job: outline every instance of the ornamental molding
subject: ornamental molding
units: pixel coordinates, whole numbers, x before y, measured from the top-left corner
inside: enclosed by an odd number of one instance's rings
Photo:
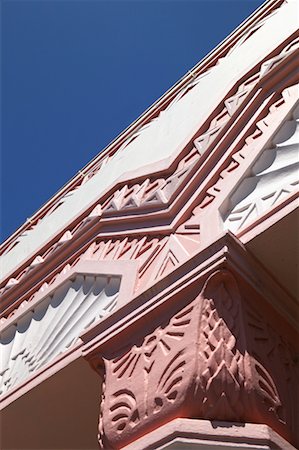
[[[232,147],[233,151],[227,159],[223,159],[221,168],[219,169],[215,180],[206,192],[206,194],[200,204],[194,211],[195,214],[201,214],[201,221],[202,239],[206,239],[210,240],[224,228],[223,222],[227,217],[227,212],[230,208],[231,200],[234,196],[236,189],[242,183],[242,179],[246,178],[250,172],[252,167],[259,158],[263,158],[264,151],[274,147],[273,156],[275,153],[275,136],[278,135],[280,128],[287,126],[293,114],[297,114],[296,109],[297,109],[299,93],[299,85],[295,84],[285,89],[280,93],[266,100],[259,112],[259,119],[254,124],[250,124],[241,137],[237,147]],[[251,230],[260,222],[262,217],[267,218],[272,214],[274,215],[279,208],[284,208],[285,204],[291,202],[298,194],[296,180],[294,179],[295,184],[289,191],[288,195],[278,198],[278,201],[267,207],[254,217],[250,218],[248,225]],[[236,230],[232,229],[240,238],[244,233],[244,229]],[[284,158],[281,169],[287,171],[287,158]],[[210,223],[214,223],[214,227],[212,231],[206,226]],[[297,152],[296,147],[292,146],[293,150],[290,153]],[[207,230],[209,235],[204,238],[203,234]],[[212,208],[208,208],[211,204]]]
[[[101,321],[91,329],[81,334],[81,338],[84,343],[83,356],[91,358],[96,354],[100,348],[106,348],[107,342],[113,342],[114,337],[121,331],[126,332],[130,327],[135,328],[137,320],[142,320],[157,307],[167,309],[172,302],[173,296],[185,289],[191,289],[191,285],[203,286],[204,280],[216,270],[229,270],[236,277],[240,277],[262,297],[299,332],[297,317],[298,313],[298,305],[255,259],[251,255],[237,238],[229,232],[224,232],[217,240],[203,248],[185,262],[170,272],[167,276],[154,281],[144,290],[135,293],[130,302]]]
[[[67,272],[57,278],[57,284],[53,286],[44,286],[44,292],[39,293],[39,300],[26,303],[19,307],[9,319],[3,321],[2,329],[6,330],[18,323],[25,323],[26,312],[30,314],[35,310],[40,310],[44,298],[56,292],[59,286],[67,280],[73,279],[76,273],[108,279],[113,276],[121,280],[117,303],[113,310],[106,315],[102,314],[103,309],[100,302],[94,304],[96,311],[101,312],[101,320],[96,320],[84,331],[77,330],[79,337],[66,351],[61,353],[30,374],[24,381],[17,384],[2,396],[1,403],[3,408],[21,395],[46,378],[62,364],[82,356],[87,359],[96,370],[103,376],[102,358],[98,357],[113,349],[122,332],[126,336],[138,328],[141,323],[145,331],[152,322],[150,318],[153,313],[156,318],[176,305],[179,309],[183,303],[172,300],[178,295],[183,295],[183,299],[188,299],[197,290],[201,290],[208,277],[216,271],[230,271],[235,278],[243,280],[275,310],[296,330],[298,326],[297,317],[298,307],[293,300],[250,255],[236,238],[229,233],[225,233],[222,237],[212,244],[203,249],[173,270],[166,276],[153,280],[145,290],[134,293],[134,287],[138,281],[138,264],[134,261],[109,261],[102,263],[91,261],[86,261],[79,264],[73,270],[69,268]],[[19,342],[20,355],[16,358],[26,358],[26,352],[22,353],[22,342]],[[80,302],[84,307],[84,298]],[[43,333],[48,333],[46,328]]]
[[[4,256],[9,263],[10,265],[11,263],[11,257],[12,257],[11,253],[12,251],[14,255],[16,251],[16,246],[20,244],[17,243],[20,241],[16,241],[13,243],[11,243],[12,247],[5,249],[7,250],[2,249],[4,250]],[[281,48],[283,44],[281,45],[279,42],[279,46],[276,52],[279,52],[284,53],[280,59],[284,59],[285,57],[289,57],[288,51],[290,50],[291,54],[292,52],[294,50],[286,48],[288,49]],[[268,64],[265,70],[264,65],[263,67],[261,73],[260,71],[260,76],[261,80],[265,75],[265,71],[267,76],[269,71],[271,72],[271,68],[273,71],[273,68],[275,65],[268,63]],[[31,224],[31,229],[29,229],[25,232],[24,237],[24,239],[30,238],[31,239],[30,241],[30,243],[32,239],[34,240],[32,236],[33,236],[33,228],[37,225]],[[56,214],[58,209],[64,204],[64,199],[60,200],[56,206],[54,206],[52,212],[53,212],[55,208],[55,214]],[[43,224],[42,228],[39,228],[39,231],[35,233],[36,239],[37,237],[37,242],[39,242],[41,230],[45,229]],[[154,172],[158,170],[161,170],[161,164],[158,168],[157,164],[153,163],[152,172]],[[130,177],[131,179],[137,176],[137,172],[135,171],[134,173],[134,170],[132,174],[130,171]],[[110,189],[114,189],[118,187],[114,184],[118,183],[116,179],[113,183],[113,186],[110,186],[109,190]],[[275,55],[275,51],[268,56],[268,59],[271,54],[270,60],[272,60]],[[69,199],[72,195],[71,191],[70,193],[69,191],[67,194],[67,199]],[[266,58],[263,54],[262,59],[263,57],[262,63],[265,63],[265,57],[267,62],[267,56]],[[40,244],[36,247],[34,251],[36,252],[41,245],[42,245],[40,241]],[[58,233],[62,232],[61,227],[59,228],[57,228],[57,233]],[[89,209],[91,207],[89,203],[86,207],[87,208]],[[78,211],[78,215],[81,214],[81,215],[84,214],[80,211]],[[215,107],[214,105],[213,110],[214,110],[216,106],[216,110],[217,109],[217,105],[215,103]],[[229,111],[231,107],[234,107],[234,104],[231,104],[229,109]],[[46,240],[43,244],[43,245],[47,245]],[[222,95],[227,95],[224,91]],[[103,194],[108,195],[108,193],[103,192]],[[93,198],[92,202],[96,201],[95,200],[95,198]],[[244,78],[249,75],[244,75],[243,79]],[[197,143],[197,146],[200,146],[200,143]],[[52,239],[53,238],[49,236],[48,239]],[[193,132],[196,132],[196,128],[195,128]],[[71,226],[69,222],[67,226]],[[151,172],[150,168],[148,173],[150,173]],[[205,141],[207,141],[207,137],[206,136]],[[232,84],[231,88],[234,89]],[[115,155],[113,155],[113,158],[115,158]],[[33,246],[31,251],[33,252]],[[8,252],[6,255],[5,252],[9,251]],[[198,124],[197,127],[201,125],[199,124]],[[287,47],[289,43],[288,41],[287,45]],[[277,61],[280,63],[281,63],[281,61]],[[141,174],[140,172],[139,177]],[[220,100],[219,98],[218,102]],[[178,156],[177,153],[176,156]],[[149,163],[148,163],[149,165],[151,164]],[[43,220],[41,219],[40,219],[41,221]],[[29,255],[28,255],[29,257],[31,256]],[[10,266],[11,265],[7,266],[10,267]],[[254,68],[253,71],[255,70]],[[266,77],[265,80],[267,77],[266,75]],[[232,102],[235,103],[237,102]],[[182,150],[181,148],[180,151]],[[108,190],[108,185],[107,188]],[[85,188],[85,190],[84,193],[86,190]],[[25,235],[26,233],[26,237]],[[10,253],[10,257],[9,255]]]
[[[250,173],[245,176],[238,185],[238,186],[230,197],[229,208],[224,214],[224,227],[236,233],[265,212],[273,208],[273,206],[290,196],[293,192],[298,192],[299,178],[299,85],[297,86],[298,102],[298,106],[290,114],[288,120],[285,120],[278,131],[272,139],[272,145],[265,148],[255,161],[251,168]]]
[[[75,260],[74,255],[80,256],[80,251],[86,251],[88,241],[98,234],[98,238],[107,241],[115,236],[143,234],[175,234],[179,240],[181,235],[193,235],[192,240],[197,242],[200,234],[210,228],[205,225],[201,210],[206,210],[217,196],[217,203],[226,196],[220,184],[226,185],[231,172],[245,172],[249,154],[248,149],[253,153],[258,152],[263,144],[263,135],[268,136],[270,121],[275,124],[274,116],[279,108],[290,108],[289,103],[294,100],[288,97],[288,89],[284,90],[281,99],[272,95],[258,108],[261,96],[265,97],[267,91],[259,88],[259,83],[268,77],[267,84],[275,73],[281,73],[288,60],[292,68],[294,56],[298,53],[298,38],[291,39],[280,49],[280,53],[261,65],[261,69],[239,85],[235,90],[236,94],[227,97],[224,101],[215,112],[210,127],[212,134],[203,134],[192,140],[190,148],[186,148],[179,160],[171,166],[173,171],[167,176],[152,179],[147,178],[143,181],[123,186],[103,202],[94,207],[71,228],[67,230],[43,252],[36,256],[29,265],[9,279],[2,289],[3,301],[2,309],[17,295],[23,302],[24,298],[21,292],[26,292],[33,284],[38,285],[37,275],[40,285],[45,281],[49,282],[51,275],[50,265],[57,267],[58,258],[68,263]],[[228,144],[228,136],[235,136],[234,128],[240,126],[237,121],[250,120],[243,135],[223,154],[223,150]],[[209,136],[209,150],[202,160],[199,149]],[[218,174],[219,180],[215,185],[205,189]],[[270,116],[260,120],[264,109]],[[257,121],[257,131],[252,132],[253,121]],[[235,153],[243,139],[245,147]],[[151,226],[144,228],[144,215]],[[48,274],[46,280],[42,280],[42,273]],[[252,115],[253,105],[258,110]],[[231,161],[226,168],[224,164],[227,160]],[[200,205],[192,210],[195,202]],[[233,176],[233,182],[237,183],[237,177]],[[74,246],[80,250],[74,253]],[[267,127],[263,124],[268,120]],[[218,229],[215,235],[220,234]]]
[[[216,51],[175,89],[166,94],[159,103],[86,168],[35,216],[33,221],[2,246],[14,270],[2,285],[0,340],[2,363],[0,375],[1,409],[5,407],[77,358],[85,359],[98,374],[101,391],[99,425],[99,444],[102,449],[134,448],[139,441],[140,448],[157,447],[151,433],[173,425],[173,435],[178,436],[176,427],[194,433],[193,418],[204,427],[209,440],[213,439],[214,420],[233,425],[228,433],[220,429],[219,436],[236,446],[235,422],[245,424],[243,434],[251,439],[248,421],[263,431],[262,444],[282,446],[287,441],[299,446],[298,415],[299,411],[298,366],[299,345],[298,304],[244,246],[263,221],[283,218],[295,205],[298,183],[298,155],[294,147],[298,140],[298,118],[299,78],[296,65],[299,53],[298,33],[290,35],[294,23],[276,35],[269,33],[274,42],[261,41],[262,51],[256,46],[256,56],[249,58],[250,51],[263,33],[248,40],[271,19],[271,26],[290,13],[290,2],[270,1],[255,19]],[[174,139],[159,141],[162,158],[140,158],[134,150],[134,141],[155,135],[146,133],[168,117],[184,118],[189,127],[182,128],[187,136],[174,133]],[[233,69],[234,53],[244,61],[234,76],[224,82],[215,95],[206,88],[206,96],[195,95],[198,87],[213,86],[207,82],[219,66]],[[16,246],[37,227],[37,241],[26,241],[32,253],[22,262],[22,254],[13,264]],[[51,214],[55,232],[39,239]],[[114,160],[117,176],[109,178],[109,165]],[[118,168],[134,154],[134,164],[124,165],[123,174]],[[198,103],[192,110],[189,95],[191,89]],[[100,184],[99,173],[108,177],[109,182]],[[207,102],[204,118],[200,116],[204,98]],[[272,22],[281,5],[284,12]],[[78,191],[83,201],[75,207]],[[175,144],[171,151],[163,143]],[[177,106],[182,115],[172,114]],[[181,440],[165,444],[181,445]],[[269,435],[269,428],[280,436]]]
[[[267,302],[252,286],[248,290],[245,279],[224,267],[218,267],[203,275],[199,283],[193,278],[189,289],[185,287],[173,292],[167,309],[156,303],[155,310],[147,312],[143,319],[139,316],[131,332],[132,325],[118,330],[115,335],[110,333],[109,345],[103,341],[85,355],[94,368],[99,361],[104,361],[104,390],[102,399],[99,429],[100,435],[99,440],[101,448],[120,448],[159,426],[179,416],[234,422],[244,422],[265,423],[295,445],[299,437],[296,425],[297,395],[296,357],[299,348],[292,348],[292,332],[286,333],[282,318],[278,318]],[[262,314],[252,312],[252,305],[258,305]],[[266,347],[257,343],[261,339],[266,342]],[[282,371],[287,371],[288,377],[281,377]],[[268,333],[276,333],[277,338],[270,337]]]
[[[72,349],[76,350],[80,344],[79,334],[84,330],[88,328],[111,312],[120,308],[130,299],[133,293],[137,267],[136,263],[132,261],[113,263],[98,263],[94,261],[80,261],[74,268],[66,267],[51,286],[44,284],[33,302],[23,302],[9,319],[1,319],[0,338],[1,363],[0,384],[0,395],[5,395],[20,384],[27,383],[29,379],[44,370],[46,365],[51,365],[64,353],[70,353]]]
[[[172,88],[156,102],[149,109],[118,137],[102,152],[81,171],[44,206],[22,226],[6,241],[1,246],[1,251],[5,252],[10,247],[16,245],[17,241],[22,234],[27,233],[44,217],[54,209],[58,207],[64,196],[66,196],[96,173],[101,167],[107,163],[107,158],[112,157],[120,146],[124,146],[126,141],[133,139],[134,133],[138,133],[141,127],[145,125],[178,98],[181,98],[188,90],[196,85],[198,80],[194,81],[194,77],[200,79],[202,75],[212,67],[216,65],[220,59],[230,54],[266,23],[268,19],[277,13],[280,7],[286,3],[284,0],[270,0],[267,4],[263,6],[252,16],[247,19],[244,24],[240,25],[231,36],[227,37],[220,45],[201,61],[190,71]]]

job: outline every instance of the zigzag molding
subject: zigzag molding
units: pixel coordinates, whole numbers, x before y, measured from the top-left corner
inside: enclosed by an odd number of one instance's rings
[[[232,97],[225,100],[225,110],[220,112],[219,117],[212,119],[209,129],[194,141],[195,146],[201,155],[207,148],[208,144],[212,142],[219,132],[228,121],[234,111],[244,100],[244,98],[254,86],[255,82],[260,80],[278,64],[284,59],[294,52],[298,46],[298,40],[294,39],[291,43],[287,44],[283,50],[277,55],[263,62],[257,73],[251,77],[240,86]],[[31,219],[26,230],[23,230],[21,234],[16,237],[16,240],[11,242],[4,250],[4,255],[17,245],[22,237],[28,235],[43,218],[49,215],[63,204],[67,198],[73,194],[79,187],[87,182],[91,176],[81,173],[82,176],[77,186],[73,186],[72,190],[65,193],[63,197],[58,199],[56,203],[41,217],[34,224]],[[106,164],[109,158],[113,157],[115,153],[112,154],[105,157],[102,163],[92,175],[93,176],[99,170],[101,166]],[[196,80],[192,82],[192,86],[196,84]],[[201,79],[203,75],[202,74],[197,78]],[[118,208],[115,204],[114,209],[118,210]],[[134,135],[131,140],[137,138]],[[162,201],[159,206],[164,203]],[[148,123],[144,126],[147,127]]]
[[[196,184],[196,171],[203,160],[197,148],[201,144],[201,151],[205,152],[213,146],[223,131],[234,125],[231,119],[240,108],[244,109],[245,101],[253,91],[258,89],[260,79],[265,77],[265,70],[261,71],[265,63],[261,63],[258,73],[250,76],[246,82],[242,81],[240,85],[236,87],[235,93],[223,101],[224,109],[218,108],[216,116],[211,121],[207,131],[203,132],[201,136],[196,137],[188,153],[179,161],[170,175],[153,180],[147,179],[142,182],[131,185],[125,185],[102,203],[97,205],[71,229],[65,231],[61,237],[42,253],[39,256],[41,264],[45,264],[51,255],[57,255],[56,251],[68,245],[72,245],[73,239],[78,237],[78,233],[83,234],[94,226],[98,227],[106,221],[111,221],[115,217],[118,221],[122,215],[128,217],[129,213],[139,217],[152,211],[156,210],[160,211],[173,205],[178,202],[187,184],[192,176],[194,185]],[[176,230],[179,235],[192,235],[191,241],[191,248],[194,241],[198,242],[200,224],[196,208],[189,219]],[[298,38],[287,44],[279,54],[275,63],[268,64],[267,73],[275,72],[286,59],[294,55],[298,46]],[[9,279],[1,292],[5,293],[20,286],[19,281],[33,271],[32,263],[20,272]],[[215,187],[208,190],[207,198],[201,202],[200,209],[207,206],[214,198],[220,194],[221,189]],[[223,174],[227,175],[235,168],[229,167],[221,173],[220,179],[221,183],[224,178]],[[237,155],[233,157],[232,165],[238,166],[244,158],[243,154],[239,162]],[[209,134],[208,146],[204,148],[203,144],[207,139]],[[138,234],[142,234],[142,230],[138,229]],[[189,247],[190,241],[186,241]],[[164,227],[165,232],[168,227]],[[272,56],[271,60],[276,59]]]
[[[236,146],[237,150],[230,155],[225,162],[225,166],[220,168],[214,182],[204,193],[203,198],[200,202],[198,209],[204,209],[218,198],[223,203],[226,199],[221,197],[221,194],[224,189],[228,179],[232,173],[243,166],[246,166],[246,161],[251,149],[256,153],[260,153],[263,149],[258,146],[263,147],[263,141],[264,135],[268,136],[271,132],[274,132],[278,125],[276,122],[277,115],[281,119],[281,108],[286,116],[294,103],[294,94],[297,90],[297,85],[284,89],[281,93],[274,97],[270,103],[266,107],[266,109],[263,114],[255,124]],[[240,181],[234,180],[236,184]]]
[[[2,316],[1,321],[6,327],[6,321],[15,320],[15,317],[22,313],[24,305],[30,305],[38,300],[44,293],[45,289],[53,289],[66,275],[71,278],[71,273],[76,272],[81,266],[80,273],[84,270],[84,274],[92,270],[97,272],[119,274],[123,275],[118,305],[127,300],[132,294],[137,292],[163,277],[179,265],[187,261],[197,248],[200,236],[197,229],[194,234],[186,233],[180,233],[162,237],[149,237],[100,240],[91,244],[81,256],[79,263],[77,257],[71,264],[67,264],[62,271],[57,273],[42,284],[38,290],[35,289],[31,295],[26,294],[26,299],[8,315],[7,319]],[[126,298],[124,297],[123,290],[126,290]],[[85,264],[93,265],[91,268]]]
[[[81,185],[85,183],[101,169],[115,153],[115,151],[129,141],[134,139],[142,127],[146,127],[148,123],[164,109],[168,109],[181,98],[191,89],[197,85],[201,78],[207,75],[213,66],[217,65],[218,61],[230,55],[267,22],[272,16],[276,14],[281,6],[285,3],[284,0],[272,0],[266,6],[261,8],[254,16],[247,19],[246,23],[242,25],[213,52],[190,71],[186,75],[182,80],[178,83],[158,101],[125,131],[106,149],[73,178],[70,182],[30,219],[10,238],[1,246],[3,253],[16,245],[21,236],[24,236],[33,229],[40,220],[60,206],[64,199]]]

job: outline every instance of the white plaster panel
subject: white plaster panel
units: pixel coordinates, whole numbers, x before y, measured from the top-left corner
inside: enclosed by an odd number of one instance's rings
[[[121,276],[117,276],[86,274],[76,274],[70,279],[65,281],[52,292],[23,314],[18,316],[14,321],[3,327],[0,336],[0,353],[1,357],[0,380],[0,395],[5,393],[62,353],[69,349],[77,340],[81,332],[94,322],[113,310],[116,306],[120,287]]]
[[[298,28],[298,5],[296,1],[290,1],[283,4],[275,14],[270,15],[260,28],[245,41],[241,37],[241,44],[235,46],[226,57],[219,60],[217,64],[206,73],[194,87],[181,98],[174,102],[154,120],[140,130],[136,139],[128,141],[99,171],[96,175],[72,193],[68,193],[61,206],[49,215],[44,217],[32,230],[26,232],[18,238],[18,244],[5,254],[1,259],[1,273],[2,279],[21,263],[36,252],[44,244],[100,197],[119,180],[125,181],[130,179],[133,173],[139,176],[145,175],[152,171],[153,164],[159,164],[160,171],[167,168],[171,162],[194,135],[205,119],[237,81],[262,59],[266,56]]]
[[[263,213],[271,209],[274,205],[298,190],[299,184],[299,106],[297,106],[289,119],[284,122],[272,140],[271,145],[264,149],[252,167],[249,174],[247,173],[231,196],[228,203],[230,205],[223,215],[224,219],[224,228],[236,233],[239,230],[252,222]],[[298,88],[298,99],[299,97],[299,86]]]

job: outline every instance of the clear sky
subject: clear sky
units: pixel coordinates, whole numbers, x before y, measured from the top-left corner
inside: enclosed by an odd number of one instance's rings
[[[10,235],[78,171],[148,107],[264,2],[260,0],[121,0],[117,1],[87,0],[1,0],[2,40],[1,65],[2,108],[1,113],[1,241]]]

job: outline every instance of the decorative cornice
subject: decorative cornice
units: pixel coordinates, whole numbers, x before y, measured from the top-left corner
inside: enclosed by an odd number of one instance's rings
[[[201,97],[207,91],[208,86],[204,89],[205,83],[211,84],[213,79],[218,86],[219,71],[225,73],[225,81],[218,94],[206,99],[206,115],[214,111],[221,97],[226,96],[228,91],[233,88],[234,83],[238,81],[238,75],[231,79],[230,72],[230,64],[235,63],[240,69],[239,77],[243,77],[250,68],[259,63],[258,54],[244,66],[239,47],[227,56],[228,60],[224,58],[215,66],[209,75],[203,77],[199,87],[195,86],[192,91],[179,100],[180,105],[173,104],[167,114],[163,116],[141,135],[132,143],[127,155],[114,154],[113,161],[107,163],[100,174],[96,174],[94,179],[88,180],[78,192],[74,190],[52,210],[51,216],[40,221],[35,230],[28,231],[28,236],[24,236],[3,258],[4,273],[9,273],[22,259],[35,257],[34,253],[43,253],[41,247],[48,244],[55,234],[62,234],[70,227],[73,220],[80,220],[79,215],[83,215],[84,209],[92,208],[99,197],[108,194],[108,190],[115,189],[115,183],[142,176],[166,168],[179,154],[184,146],[188,144],[189,135],[194,134],[206,118],[203,110],[198,107]],[[160,128],[164,129],[165,121],[172,123],[173,113],[178,121],[183,106],[185,118],[187,111],[193,111],[188,122],[182,121],[183,127],[175,127],[172,133],[161,133],[161,141],[156,139],[156,133]],[[274,38],[273,47],[280,46],[287,36],[293,32],[294,25],[291,19],[289,28],[282,32],[279,38]],[[291,5],[286,4],[281,8],[280,15],[271,18],[271,23],[279,21],[278,17],[290,14]],[[261,61],[270,56],[274,53],[268,54],[271,48],[268,44],[262,47],[260,54]],[[243,43],[244,49],[251,45],[257,40],[257,36],[251,34],[249,39]],[[140,152],[134,156],[141,143],[140,138],[147,148],[142,157]],[[156,147],[156,153],[151,151],[149,146],[151,139]],[[111,172],[109,169],[111,164],[116,169]],[[258,33],[263,33],[264,28],[260,27]],[[165,136],[171,136],[169,143]],[[83,203],[78,198],[85,198]],[[51,234],[48,229],[52,229]],[[180,142],[179,146],[176,142]]]
[[[168,175],[152,179],[146,179],[136,184],[125,185],[101,203],[87,211],[87,215],[76,222],[74,227],[65,231],[51,247],[46,247],[45,251],[38,256],[40,262],[44,259],[45,263],[39,265],[39,279],[43,272],[49,277],[51,261],[54,263],[57,271],[57,257],[65,262],[70,262],[68,254],[74,255],[74,245],[78,248],[86,248],[86,244],[99,230],[103,239],[108,239],[116,233],[112,231],[115,226],[118,235],[136,233],[141,234],[144,221],[143,216],[151,217],[151,228],[147,227],[144,232],[148,234],[162,233],[167,234],[175,229],[175,224],[161,226],[163,217],[169,224],[174,216],[176,222],[180,222],[180,202],[185,202],[190,197],[187,203],[182,209],[181,214],[186,215],[186,206],[195,201],[198,203],[204,189],[202,184],[192,199],[191,193],[198,185],[198,178],[203,176],[204,184],[209,184],[215,177],[215,173],[211,172],[211,167],[215,166],[215,157],[219,159],[224,147],[223,139],[226,128],[233,136],[234,128],[238,125],[235,119],[236,109],[238,118],[244,108],[248,104],[250,108],[243,120],[247,120],[252,113],[251,98],[257,104],[260,95],[265,95],[265,90],[261,93],[259,85],[260,76],[259,72],[249,77],[247,82],[241,81],[240,86],[235,88],[235,94],[231,95],[224,100],[224,109],[218,108],[214,114],[210,128],[217,130],[216,135],[210,143],[208,155],[203,159],[195,146],[185,149],[181,158],[172,167]],[[269,84],[277,71],[281,73],[287,61],[292,61],[296,52],[296,40],[289,40],[280,50],[279,56],[274,57],[270,60],[275,60],[275,65],[263,63],[261,67],[267,66],[267,74],[262,69],[262,83],[267,75]],[[4,305],[6,296],[25,289],[26,283],[17,284],[24,276],[34,277],[33,267],[29,267],[16,275],[8,281],[3,292]],[[221,183],[224,178],[223,173],[230,174],[244,159],[243,151],[239,151],[233,155],[227,169],[218,168]],[[206,207],[220,191],[218,187],[208,189],[207,200],[203,199],[200,203],[200,208]],[[185,234],[187,229],[191,232],[190,219],[183,228]],[[226,119],[221,122],[226,113],[230,118],[228,127]],[[124,231],[120,229],[122,220],[127,224]],[[203,171],[209,171],[210,175],[206,178]],[[252,141],[246,136],[246,145]],[[270,107],[270,113],[276,110]],[[156,227],[154,221],[159,218]],[[220,121],[221,127],[215,125]],[[131,224],[128,229],[128,219]],[[199,220],[196,225],[199,230]],[[180,233],[182,227],[176,230]],[[276,104],[281,104],[279,99]]]
[[[297,318],[298,312],[298,305],[273,279],[269,274],[252,256],[238,239],[229,232],[226,232],[215,241],[199,251],[185,262],[181,264],[166,276],[154,281],[143,291],[135,294],[127,304],[100,322],[94,327],[80,336],[85,344],[83,354],[89,357],[98,352],[100,348],[105,348],[108,342],[112,342],[115,336],[134,326],[137,321],[141,320],[150,313],[158,308],[162,308],[172,302],[173,296],[177,293],[189,288],[193,284],[203,286],[204,280],[214,271],[218,269],[227,269],[237,276],[241,277],[272,305],[294,328],[299,330]]]
[[[53,209],[55,209],[64,196],[69,195],[70,191],[75,189],[83,183],[99,169],[101,165],[107,163],[107,157],[113,156],[118,148],[125,145],[126,138],[129,140],[134,138],[134,133],[151,120],[174,101],[177,95],[180,99],[194,84],[194,77],[199,77],[211,67],[217,64],[218,59],[223,58],[244,42],[261,27],[267,22],[267,19],[277,11],[285,1],[283,0],[270,0],[263,5],[256,11],[230,35],[191,70],[134,122],[115,139],[114,141],[86,166],[67,184],[29,219],[10,237],[1,245],[1,253],[5,252],[8,246],[14,245],[19,236],[29,230],[40,220]]]

